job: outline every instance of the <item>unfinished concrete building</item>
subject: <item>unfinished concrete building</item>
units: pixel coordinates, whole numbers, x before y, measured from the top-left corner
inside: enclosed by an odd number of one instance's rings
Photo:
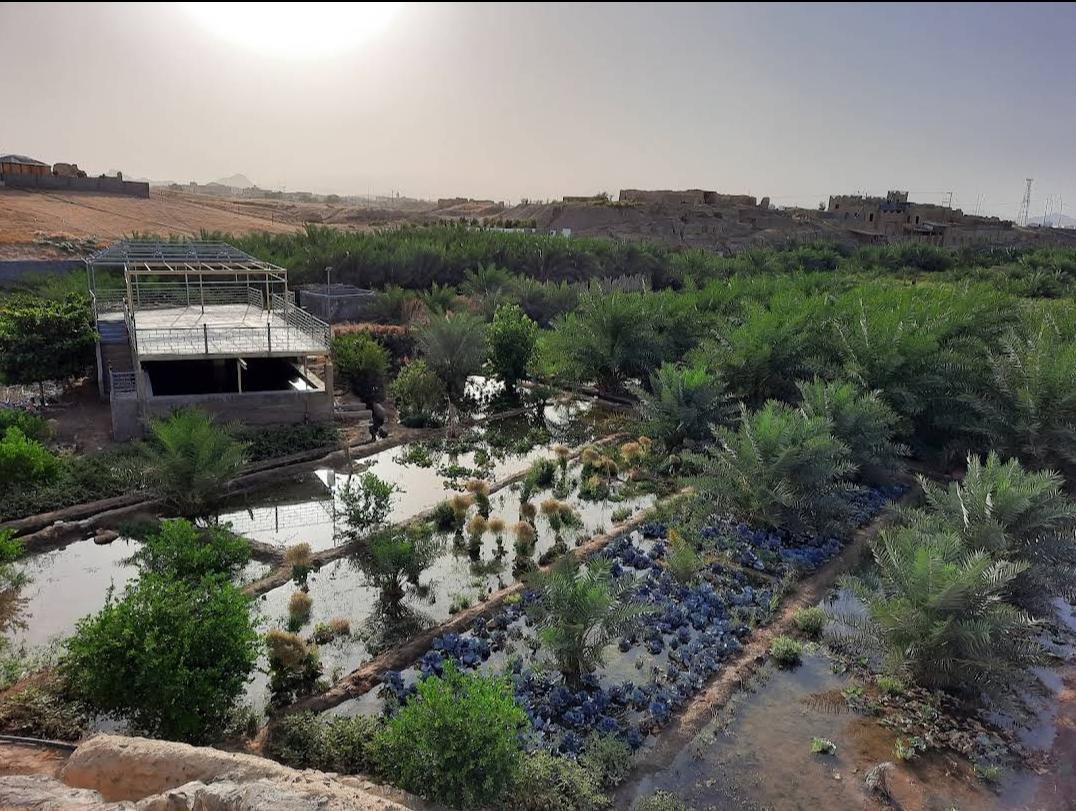
[[[333,418],[332,374],[329,325],[296,306],[285,268],[263,262],[225,243],[126,241],[108,247],[86,260],[94,314],[98,330],[98,377],[101,394],[110,398],[114,436],[121,441],[141,434],[148,419],[167,415],[177,408],[196,406],[225,421],[261,424],[327,421]]]

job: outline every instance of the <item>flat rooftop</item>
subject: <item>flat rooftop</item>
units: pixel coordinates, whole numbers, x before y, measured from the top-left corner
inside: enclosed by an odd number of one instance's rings
[[[327,336],[319,336],[315,330],[300,328],[294,320],[290,323],[278,312],[240,304],[215,305],[138,310],[134,315],[138,353],[141,360],[156,360],[250,356],[293,356],[327,354]],[[122,312],[101,313],[100,321],[124,321]],[[296,308],[291,313],[309,316]]]

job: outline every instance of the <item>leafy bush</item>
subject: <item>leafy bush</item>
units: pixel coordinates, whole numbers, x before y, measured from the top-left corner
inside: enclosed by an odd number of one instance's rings
[[[515,703],[510,682],[503,679],[463,674],[449,664],[443,677],[429,677],[418,683],[418,691],[387,723],[377,736],[376,743],[379,767],[396,785],[448,805],[470,808],[497,802],[514,783],[523,759],[519,735],[528,723],[526,714]]]
[[[650,795],[635,802],[631,807],[631,811],[690,811],[689,806],[682,800],[670,792],[659,790]]]
[[[983,462],[978,456],[969,457],[966,473],[962,481],[943,486],[921,478],[920,483],[926,496],[924,508],[901,511],[903,523],[928,531],[935,530],[955,533],[969,552],[984,550],[994,558],[1022,563],[1027,567],[1013,579],[1008,594],[1011,601],[1040,615],[1052,615],[1051,599],[1056,595],[1076,600],[1076,504],[1062,491],[1063,481],[1055,472],[1026,472],[1016,460],[1003,461],[992,451]]]
[[[883,651],[887,671],[923,686],[959,691],[991,690],[1010,687],[1026,675],[1026,668],[1041,658],[1036,626],[1027,615],[1001,599],[1027,565],[993,560],[986,551],[968,551],[955,533],[904,527],[883,531],[871,546],[878,569],[878,585],[873,587],[852,576],[842,581],[866,605],[866,615],[836,613],[835,618],[846,628],[837,630],[837,639],[857,649]]]
[[[250,462],[258,462],[338,445],[340,440],[338,430],[334,425],[323,423],[304,423],[295,425],[262,426],[235,431],[236,438],[245,444],[247,457]]]
[[[250,546],[246,540],[225,527],[198,528],[185,519],[162,520],[159,528],[145,537],[141,546],[134,556],[142,571],[175,579],[198,580],[207,575],[222,574],[230,578],[236,575],[250,559]]]
[[[297,769],[312,769],[343,774],[370,774],[376,767],[373,743],[382,725],[379,718],[360,714],[349,717],[335,717],[323,718],[309,712],[284,716],[273,729],[268,744],[268,754],[285,764]]]
[[[703,509],[709,510],[714,505],[739,519],[758,526],[820,529],[839,524],[846,514],[847,480],[855,468],[849,461],[847,448],[831,434],[829,421],[771,400],[759,411],[749,412],[742,405],[740,423],[736,429],[716,427],[714,433],[716,443],[707,454],[692,457],[702,472],[696,480]]]
[[[726,423],[734,413],[728,396],[720,379],[700,366],[686,367],[665,363],[651,376],[649,393],[640,387],[634,388],[639,401],[639,411],[643,429],[647,435],[664,443],[667,449],[674,450],[683,445],[685,441],[702,441],[710,436],[710,425]]]
[[[404,366],[390,387],[390,392],[402,423],[410,427],[424,427],[435,424],[441,416],[446,399],[444,386],[440,379],[429,367],[424,360],[418,359],[410,362]]]
[[[371,472],[366,472],[357,478],[351,477],[340,493],[348,526],[345,535],[353,542],[361,541],[367,533],[382,526],[391,512],[393,497],[397,489],[395,485],[384,481]]]
[[[815,639],[821,636],[828,618],[824,609],[820,606],[813,606],[797,610],[792,617],[792,623],[799,632],[810,638]]]
[[[249,613],[249,598],[223,577],[208,577],[193,583],[153,574],[144,574],[117,600],[110,599],[101,611],[79,622],[59,666],[74,694],[95,710],[127,718],[135,729],[150,735],[196,743],[212,740],[223,727],[256,662],[259,648],[258,637]]]
[[[607,790],[615,788],[623,782],[630,773],[633,766],[632,751],[628,745],[615,736],[592,734],[587,740],[582,754],[579,759],[579,764],[595,776],[600,787]]]
[[[810,748],[811,754],[819,754],[830,755],[835,754],[837,747],[833,742],[827,739],[818,737],[812,737]]]
[[[332,342],[333,361],[336,372],[353,393],[369,403],[378,402],[383,399],[385,383],[389,364],[389,356],[385,348],[367,334],[362,332],[354,332],[336,336]]]
[[[802,643],[788,636],[778,636],[772,641],[769,651],[771,658],[782,668],[791,668],[800,663],[803,649]]]
[[[41,384],[47,380],[64,380],[79,376],[93,364],[96,338],[87,298],[81,295],[69,295],[57,300],[28,295],[15,295],[0,299],[0,382],[11,384]]]
[[[0,697],[0,729],[4,734],[53,740],[76,741],[82,737],[89,720],[85,706],[64,696],[65,688],[62,682],[54,678],[44,682],[10,690]]]
[[[691,543],[675,530],[670,530],[670,540],[664,560],[666,570],[681,584],[688,585],[692,583],[697,579],[703,564],[702,558]]]
[[[363,572],[371,584],[379,589],[383,597],[393,603],[403,599],[405,586],[409,584],[417,587],[421,575],[437,558],[441,551],[441,541],[433,536],[430,526],[411,526],[405,531],[388,530],[375,534],[354,557],[356,564]]]
[[[493,371],[504,383],[508,390],[514,390],[519,381],[525,377],[536,348],[538,325],[515,304],[506,304],[498,307],[487,333],[489,348],[489,359]]]
[[[909,451],[894,440],[899,422],[898,415],[874,392],[861,392],[854,384],[843,382],[826,382],[817,378],[811,382],[797,383],[802,400],[801,407],[808,416],[829,419],[835,437],[848,447],[851,461],[858,467],[890,471],[902,468],[902,458]]]
[[[215,424],[207,414],[195,409],[176,410],[169,418],[150,421],[151,442],[147,445],[145,475],[148,487],[155,496],[184,517],[207,518],[221,498],[225,485],[239,473],[246,460],[244,447],[223,428]]]
[[[20,409],[10,408],[0,408],[0,434],[4,434],[8,428],[14,427],[18,429],[27,437],[34,440],[43,440],[48,436],[49,430],[48,422],[42,417]]]
[[[0,439],[0,480],[11,486],[20,487],[53,481],[61,471],[61,460],[39,442],[26,436],[19,428],[13,426],[7,428]]]
[[[608,798],[602,793],[598,776],[592,771],[573,759],[556,755],[541,750],[527,754],[523,761],[520,770],[507,800],[506,807],[515,811],[601,811],[609,806]]]
[[[582,567],[573,555],[563,556],[549,571],[535,573],[529,585],[537,597],[526,606],[528,617],[535,626],[542,646],[552,657],[557,668],[569,683],[576,687],[582,678],[602,664],[605,649],[611,641],[633,629],[649,608],[630,599],[631,584],[612,577],[607,561],[592,560]]]
[[[321,663],[316,646],[307,644],[297,633],[274,628],[265,635],[270,671],[270,691],[273,702],[286,705],[294,702],[297,698],[308,694],[314,690],[321,673]]]

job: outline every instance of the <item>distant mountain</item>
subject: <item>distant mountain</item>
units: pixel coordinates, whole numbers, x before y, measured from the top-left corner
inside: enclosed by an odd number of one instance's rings
[[[230,176],[213,181],[213,183],[233,188],[237,188],[244,189],[256,186],[252,181],[243,174],[235,174]]]

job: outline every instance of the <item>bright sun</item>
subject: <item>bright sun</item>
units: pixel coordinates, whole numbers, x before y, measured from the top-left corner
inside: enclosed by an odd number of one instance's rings
[[[377,36],[386,29],[402,4],[393,2],[346,3],[290,2],[274,3],[199,3],[181,3],[185,11],[212,33],[232,43],[270,55],[301,59],[310,59],[333,55],[355,47]]]

